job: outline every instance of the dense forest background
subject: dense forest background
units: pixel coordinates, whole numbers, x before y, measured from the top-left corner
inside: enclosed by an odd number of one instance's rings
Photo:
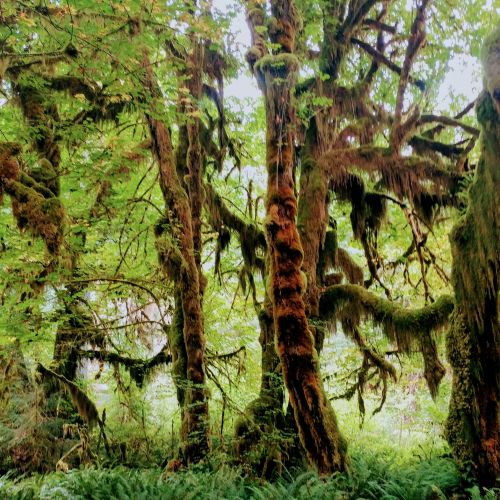
[[[24,1],[4,0],[0,8],[0,460],[0,498],[202,498],[496,498],[500,468],[498,419],[500,350],[499,329],[500,248],[498,191],[500,184],[500,8],[487,0],[222,0]]]

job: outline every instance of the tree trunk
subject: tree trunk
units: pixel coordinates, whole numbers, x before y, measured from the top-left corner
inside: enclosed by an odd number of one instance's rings
[[[273,21],[270,40],[279,46],[279,54],[262,56],[254,66],[260,86],[264,93],[266,112],[266,160],[268,175],[266,210],[266,234],[271,263],[268,289],[272,300],[277,349],[301,441],[311,462],[316,465],[320,473],[328,474],[346,468],[345,446],[337,428],[336,418],[324,392],[319,370],[319,361],[307,320],[303,295],[306,285],[302,270],[303,252],[296,224],[297,203],[294,188],[294,131],[295,113],[292,90],[295,86],[298,69],[298,60],[293,54],[295,46],[295,33],[298,23],[295,7],[292,1],[276,0],[271,2]]]
[[[283,402],[284,404],[283,381],[279,367],[279,361],[274,344],[274,330],[271,301],[266,297],[265,304],[258,313],[260,329],[259,342],[262,350],[261,365],[261,383],[259,396],[248,405],[235,424],[236,452],[238,457],[244,465],[251,467],[253,473],[263,477],[271,478],[276,471],[280,472],[287,453],[283,454],[281,450],[290,448],[284,440],[280,438],[284,425]]]
[[[168,339],[169,346],[172,356],[172,376],[176,389],[177,399],[181,413],[181,420],[183,419],[185,403],[185,397],[187,386],[187,359],[186,346],[184,342],[183,327],[184,329],[184,320],[182,308],[182,298],[179,290],[175,290],[175,308],[171,326],[169,330]]]
[[[324,285],[318,275],[320,258],[323,254],[328,222],[328,211],[329,201],[328,178],[320,164],[316,161],[323,153],[317,139],[316,118],[312,118],[306,132],[305,143],[301,152],[300,193],[298,205],[298,220],[297,224],[304,255],[302,268],[307,278],[307,284],[304,297],[307,319],[318,319],[319,313],[320,287]],[[323,346],[324,334],[321,328],[315,326],[310,328],[314,336],[316,349],[319,354]],[[335,256],[331,256],[332,261]]]
[[[498,425],[500,394],[499,368],[500,364],[500,342],[498,293],[500,289],[500,254],[499,208],[497,194],[500,184],[500,170],[498,160],[500,153],[500,117],[495,108],[492,96],[486,92],[481,96],[477,109],[477,116],[482,128],[482,141],[481,156],[469,195],[469,202],[466,214],[454,229],[451,238],[453,261],[453,281],[456,297],[456,310],[447,340],[448,356],[453,369],[453,382],[449,413],[446,426],[446,435],[455,457],[462,468],[469,469],[482,485],[493,486],[500,473],[500,445]]]
[[[167,241],[162,243],[163,256],[170,271],[180,294],[184,321],[184,338],[187,360],[187,385],[181,435],[185,460],[188,464],[200,461],[207,453],[210,448],[208,403],[205,385],[204,355],[205,343],[200,288],[200,275],[195,255],[193,223],[190,201],[187,194],[178,177],[170,134],[164,123],[147,111],[146,116],[152,140],[153,153],[159,165],[160,185],[164,198],[170,226]],[[149,58],[144,57],[145,76],[144,83],[153,98],[151,109],[159,102],[160,93],[153,75]]]

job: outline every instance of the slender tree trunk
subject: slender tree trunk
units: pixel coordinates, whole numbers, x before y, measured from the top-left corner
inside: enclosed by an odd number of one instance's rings
[[[177,399],[181,412],[181,420],[183,419],[185,400],[185,395],[187,387],[187,356],[183,333],[184,323],[181,294],[179,290],[175,290],[175,308],[173,317],[168,336],[169,347],[172,355],[172,375],[177,394]]]
[[[208,405],[205,383],[204,358],[205,343],[200,288],[200,275],[195,255],[193,223],[190,200],[178,176],[170,135],[166,125],[149,113],[145,113],[153,144],[153,153],[159,165],[160,185],[165,201],[171,235],[168,248],[163,249],[180,293],[184,323],[184,340],[187,358],[187,385],[181,434],[184,451],[184,458],[188,464],[201,460],[207,453],[210,447]],[[144,57],[145,87],[153,98],[152,109],[160,94],[148,58]]]
[[[244,465],[252,467],[252,472],[260,476],[270,478],[276,471],[280,471],[283,463],[289,453],[281,454],[285,448],[287,453],[289,447],[280,437],[280,433],[283,429],[285,424],[283,410],[284,397],[283,386],[283,381],[279,367],[279,361],[274,344],[274,328],[271,302],[267,297],[264,305],[258,313],[260,329],[259,342],[262,350],[261,361],[261,382],[259,396],[250,403],[235,423],[236,451],[237,455]]]
[[[273,317],[272,312],[272,304],[267,299],[262,309],[259,313],[259,318],[260,332],[259,341],[262,350],[261,363],[262,374],[261,378],[260,395],[261,398],[269,398],[276,410],[282,411],[284,399],[283,388],[283,380],[279,368],[279,359],[276,353],[275,346]]]

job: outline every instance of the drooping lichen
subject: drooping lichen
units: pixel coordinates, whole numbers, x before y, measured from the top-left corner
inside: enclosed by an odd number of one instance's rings
[[[320,314],[322,319],[340,319],[345,332],[354,335],[359,324],[364,319],[371,319],[375,324],[380,325],[389,339],[395,342],[401,352],[408,353],[413,349],[417,348],[422,352],[425,367],[424,373],[431,395],[435,397],[439,384],[444,374],[444,369],[437,355],[436,345],[431,333],[447,324],[448,319],[454,308],[454,298],[445,294],[428,306],[417,309],[405,309],[390,301],[378,297],[361,286],[347,284],[345,285],[335,285],[328,288],[323,292],[320,302]]]

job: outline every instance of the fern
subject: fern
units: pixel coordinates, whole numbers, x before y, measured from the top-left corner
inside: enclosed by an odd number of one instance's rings
[[[393,458],[367,454],[354,455],[351,473],[347,475],[339,474],[324,478],[311,471],[303,471],[293,474],[288,472],[276,482],[265,482],[243,477],[239,469],[225,465],[217,470],[210,470],[209,466],[192,468],[162,477],[160,469],[129,469],[122,467],[111,469],[83,469],[71,471],[67,474],[58,473],[15,478],[10,474],[0,477],[0,499],[6,498],[15,500],[28,499],[81,500],[91,498],[95,500],[115,500],[200,499],[304,500],[339,499],[408,500],[447,499],[458,493],[465,493],[460,487],[460,477],[454,464],[448,459],[435,459],[403,464],[397,463]],[[468,495],[475,500],[481,499],[494,500],[500,491],[494,489],[482,491],[476,486],[467,490]]]

